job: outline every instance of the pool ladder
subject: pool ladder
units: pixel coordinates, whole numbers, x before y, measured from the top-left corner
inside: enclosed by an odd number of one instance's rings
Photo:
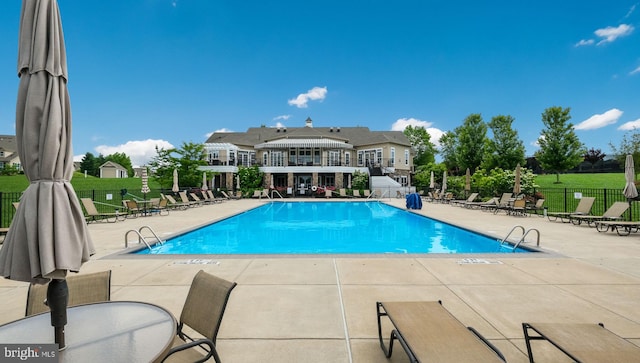
[[[501,248],[511,249],[513,253],[521,244],[526,242],[525,240],[527,235],[531,232],[535,232],[537,236],[536,245],[538,248],[540,245],[540,233],[538,229],[533,228],[526,230],[522,225],[515,225],[511,230],[503,239],[499,241],[500,243]],[[512,233],[518,229],[522,231],[522,235],[518,241],[514,244],[508,243],[508,239],[512,234]]]
[[[158,244],[162,245],[165,241],[162,241],[151,227],[147,226],[143,226],[136,230],[134,229],[130,230],[125,233],[125,248],[129,247],[128,246],[128,235],[132,232],[138,236],[138,244],[142,242],[143,243],[144,243],[149,250],[153,250],[152,249],[150,245],[142,234],[142,231],[146,229],[150,232],[156,240]]]

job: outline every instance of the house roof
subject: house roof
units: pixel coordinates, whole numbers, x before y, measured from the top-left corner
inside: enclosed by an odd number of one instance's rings
[[[125,168],[119,164],[111,161],[107,161],[98,168],[109,167],[119,169],[127,170]]]
[[[205,143],[230,143],[239,146],[243,146],[252,148],[257,145],[261,145],[275,140],[290,139],[326,139],[341,140],[345,143],[357,148],[363,146],[384,143],[393,143],[409,147],[412,145],[402,131],[372,131],[367,127],[299,127],[295,128],[273,127],[259,127],[257,128],[250,128],[245,132],[236,132],[230,133],[220,132],[212,134]]]

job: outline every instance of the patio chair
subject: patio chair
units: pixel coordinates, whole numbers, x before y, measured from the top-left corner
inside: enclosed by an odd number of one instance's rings
[[[219,198],[215,197],[212,191],[211,190],[207,190],[206,192],[208,195],[210,200],[214,203],[221,203],[225,200],[223,198]]]
[[[539,215],[544,218],[544,214],[540,214],[537,212],[542,211],[544,211],[544,205],[545,199],[538,199],[534,205],[525,207],[527,212],[531,214],[534,214]]]
[[[103,213],[98,211],[92,199],[88,198],[80,198],[82,204],[84,208],[86,213],[85,218],[88,223],[92,221],[106,221],[111,223],[115,223],[119,219],[121,218],[121,214],[117,211],[112,213]]]
[[[205,201],[201,199],[194,193],[189,193],[189,195],[195,204],[200,206],[206,203],[205,202]]]
[[[570,218],[571,215],[589,215],[591,211],[593,205],[595,201],[595,197],[582,197],[579,202],[574,212],[557,212],[547,213],[548,221],[555,221],[559,218],[562,223],[568,223],[571,221]]]
[[[177,194],[181,197],[180,198],[182,203],[189,206],[189,207],[200,206],[202,205],[202,203],[197,201],[191,201],[187,195],[188,194],[184,191],[182,191]]]
[[[409,357],[410,362],[505,362],[505,359],[498,349],[473,328],[465,326],[447,310],[442,305],[441,301],[421,301],[417,302],[377,302],[377,312],[379,343],[386,357],[391,358],[394,340],[398,340]],[[393,326],[390,336],[388,349],[383,342],[381,316],[388,317]]]
[[[595,222],[600,221],[611,220],[615,220],[620,218],[629,208],[629,202],[614,202],[601,216],[587,215],[570,215],[569,217],[571,221],[574,225],[579,225],[583,222],[586,222],[589,227],[595,227]]]
[[[480,208],[480,210],[485,211],[491,211],[498,206],[500,199],[499,197],[495,197],[483,202],[477,202],[469,203],[469,206],[474,207]]]
[[[371,198],[372,196],[370,190],[367,189],[363,191],[363,194],[365,198]]]
[[[138,216],[142,214],[142,210],[139,206],[136,200],[127,200],[125,201],[124,201],[127,208],[127,216],[132,216],[133,218],[137,218]]]
[[[454,206],[466,207],[467,203],[473,203],[480,193],[473,193],[472,192],[466,200],[451,200],[450,203],[452,206],[456,205]]]
[[[159,198],[161,199],[158,199],[157,203],[153,203],[151,204],[149,212],[153,214],[153,213],[157,213],[159,215],[169,215],[169,212],[168,199],[164,198]]]
[[[174,197],[170,195],[166,195],[165,197],[168,201],[169,202],[168,205],[169,208],[178,209],[186,209],[190,207],[190,203],[187,203],[177,202]]]
[[[110,300],[110,292],[111,270],[99,272],[67,276],[67,282],[69,294],[68,306],[73,306],[83,304],[108,301]],[[49,311],[49,307],[46,303],[48,285],[30,284],[28,289],[25,316],[28,316]]]
[[[325,189],[325,198],[331,198],[332,196],[332,191],[330,189],[326,188]]]
[[[615,231],[618,235],[622,236],[626,236],[633,232],[638,232],[640,229],[640,221],[596,221],[595,223],[597,231],[600,232]]]
[[[215,346],[218,332],[229,297],[236,284],[217,277],[200,270],[194,278],[181,313],[177,329],[177,335],[174,339],[173,346],[163,362],[172,362],[176,361],[185,362],[203,362],[213,357],[216,362],[220,363],[220,359]],[[184,330],[185,326],[199,334],[203,338],[193,338],[187,335]],[[202,355],[203,349],[190,349],[197,347],[203,348],[207,355]]]
[[[513,193],[503,193],[495,207],[490,209],[496,214],[502,210],[506,211],[508,213],[513,201],[514,201]]]
[[[357,189],[353,189],[353,197],[360,198],[361,196],[360,191]]]
[[[506,209],[508,215],[521,216],[527,216],[526,209],[526,200],[524,199],[516,199],[513,203],[509,205]]]
[[[343,198],[349,198],[352,197],[346,194],[346,190],[342,188],[340,189],[339,190],[339,196]]]
[[[640,348],[605,328],[603,324],[565,323],[522,323],[529,362],[534,362],[531,340],[546,340],[576,362],[640,362]],[[530,335],[531,330],[535,335]]]

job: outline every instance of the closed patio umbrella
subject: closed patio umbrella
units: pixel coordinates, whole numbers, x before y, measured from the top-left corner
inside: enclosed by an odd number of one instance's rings
[[[87,230],[83,212],[70,182],[73,172],[73,155],[71,143],[71,114],[67,83],[68,78],[64,40],[58,6],[56,0],[24,0],[22,4],[19,41],[18,72],[20,79],[16,106],[16,137],[18,153],[27,178],[30,183],[23,195],[0,253],[0,273],[7,279],[42,284],[49,282],[47,301],[51,310],[51,323],[54,328],[54,337],[60,348],[64,348],[64,326],[67,322],[66,309],[69,294],[65,279],[68,271],[77,272],[95,251]]]
[[[208,190],[207,181],[206,172],[203,172],[203,180],[201,190],[205,191]]]
[[[445,170],[443,173],[442,189],[441,192],[443,196],[447,188],[447,173]]]
[[[471,178],[470,169],[468,168],[466,169],[465,180],[465,191],[467,191],[467,192],[471,190]]]
[[[634,161],[632,155],[627,155],[625,162],[625,179],[626,183],[623,192],[626,198],[631,199],[638,197],[638,193],[637,189],[635,185],[635,172]]]
[[[435,182],[434,173],[435,172],[431,171],[430,178],[430,183],[429,187],[432,191],[435,187]]]
[[[148,185],[148,177],[147,168],[145,167],[143,168],[142,169],[141,182],[142,186],[141,188],[141,192],[145,197],[146,200],[146,194],[150,192],[150,189]]]
[[[514,185],[513,192],[513,193],[517,195],[521,193],[521,169],[520,164],[517,164],[515,171]]]
[[[172,192],[176,193],[179,192],[178,177],[178,173],[177,169],[174,168],[173,175],[173,179]]]

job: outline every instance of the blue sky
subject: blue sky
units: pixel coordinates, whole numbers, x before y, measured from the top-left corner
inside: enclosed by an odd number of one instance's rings
[[[472,113],[480,113],[487,123],[495,115],[511,115],[529,156],[536,151],[535,142],[543,128],[541,113],[550,106],[570,107],[575,130],[586,147],[610,152],[609,143],[619,146],[622,135],[640,125],[640,12],[639,0],[495,1],[336,1],[112,0],[59,0],[67,50],[75,154],[126,152],[135,164],[142,164],[155,154],[154,147],[180,146],[184,142],[204,142],[211,131],[241,131],[262,125],[300,127],[309,116],[316,126],[366,126],[373,130],[401,130],[409,124],[427,127],[434,139],[458,126]],[[0,123],[0,134],[15,134],[15,105],[18,82],[16,66],[20,0],[5,0],[0,15]]]

